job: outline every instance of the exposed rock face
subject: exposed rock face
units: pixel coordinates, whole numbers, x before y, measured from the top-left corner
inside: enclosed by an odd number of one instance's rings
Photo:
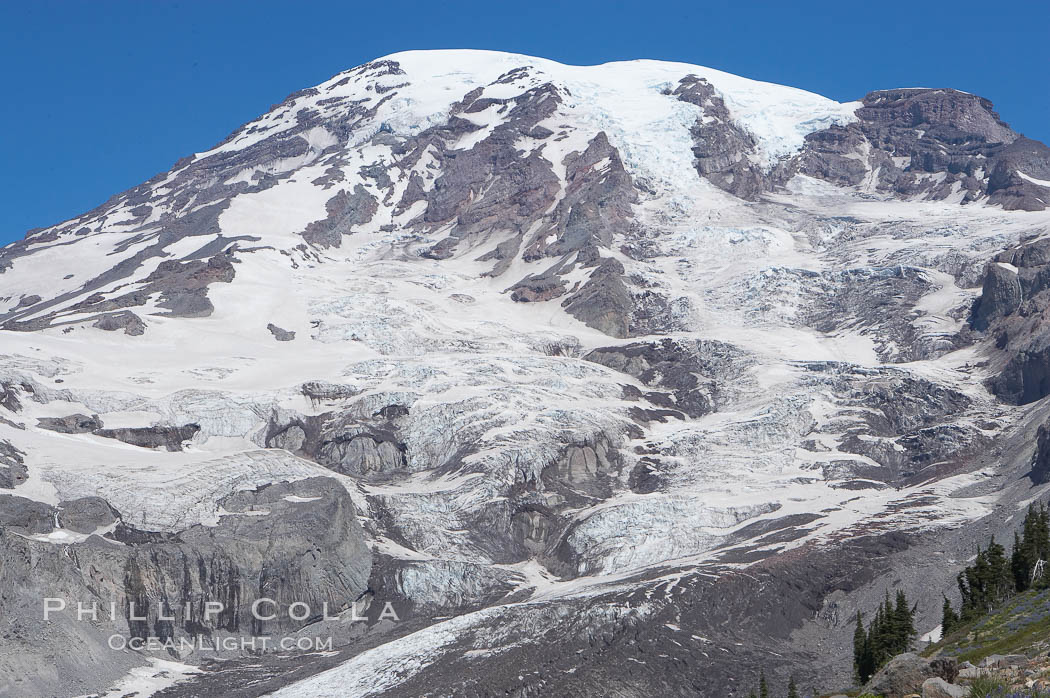
[[[183,443],[193,438],[200,430],[199,425],[189,424],[177,427],[164,425],[147,427],[104,429],[97,429],[92,432],[97,436],[116,439],[139,447],[155,449],[163,447],[166,451],[181,451]]]
[[[986,331],[994,322],[1014,313],[1022,302],[1022,291],[1016,269],[1005,266],[1001,263],[993,263],[989,268],[985,277],[982,293],[975,306],[971,324],[977,331]]]
[[[9,442],[4,440],[0,440],[0,488],[7,489],[12,489],[26,481],[28,474],[28,470],[24,463],[24,453],[20,451]]]
[[[326,205],[328,216],[324,219],[310,224],[302,234],[306,241],[321,247],[340,247],[343,235],[353,234],[353,228],[369,222],[376,213],[378,206],[377,199],[359,184],[352,193],[341,191],[329,200]]]
[[[748,363],[744,353],[730,345],[718,342],[704,341],[685,343],[663,338],[660,342],[631,344],[622,346],[596,349],[585,356],[586,360],[601,364],[630,375],[652,387],[666,388],[670,392],[652,392],[639,395],[653,404],[666,409],[675,410],[694,418],[714,412],[725,399],[721,394],[720,378],[726,378],[733,371],[739,370]]]
[[[295,332],[282,329],[272,323],[268,323],[267,328],[277,341],[291,341],[295,339]]]
[[[281,636],[304,626],[289,609],[290,603],[305,602],[317,617],[326,605],[332,615],[348,607],[366,589],[372,559],[356,517],[356,511],[343,487],[329,478],[316,478],[234,493],[220,503],[227,512],[216,527],[194,526],[174,534],[150,534],[121,523],[110,540],[94,535],[75,547],[76,555],[66,555],[63,547],[29,540],[16,534],[50,533],[56,520],[73,524],[83,532],[118,516],[103,500],[93,499],[62,503],[57,515],[46,505],[0,494],[0,579],[7,591],[5,616],[0,621],[5,635],[24,652],[0,656],[2,668],[30,678],[22,686],[23,695],[48,695],[62,684],[46,664],[78,672],[87,686],[92,674],[79,665],[85,655],[104,657],[106,637],[113,632],[141,638],[207,638],[209,645],[222,636],[263,635]],[[33,638],[21,630],[28,621],[38,628],[43,596],[68,599],[73,609],[51,615],[51,623]],[[80,651],[52,658],[33,651],[34,646],[75,637],[83,644]],[[77,621],[75,601],[101,598],[98,621]],[[276,611],[272,620],[258,620],[250,609],[259,598],[273,599],[265,614]],[[223,611],[205,614],[205,602],[223,602]],[[108,620],[109,602],[116,603],[117,619]]]
[[[1045,210],[1050,190],[1030,180],[1046,181],[1050,175],[1050,148],[1020,136],[1001,121],[988,99],[948,89],[906,89],[871,92],[856,112],[857,122],[808,134],[798,171],[842,185],[856,186],[873,177],[878,189],[901,195],[941,200],[960,193],[965,202],[987,197],[990,203],[1001,205],[1006,209]]]
[[[989,387],[1001,399],[1016,404],[1029,404],[1050,394],[1050,332],[1046,328],[1044,319],[1050,306],[1050,241],[1043,239],[1026,240],[999,254],[987,269],[981,296],[976,300],[970,323],[973,328],[995,338],[997,348],[1003,351],[1006,360],[1001,372],[989,381]]]
[[[113,331],[122,329],[126,335],[137,336],[143,335],[147,326],[142,319],[131,311],[118,311],[120,312],[106,313],[99,317],[92,326],[107,331]]]
[[[707,80],[692,75],[683,79],[672,93],[680,100],[702,108],[702,115],[691,129],[694,146],[695,166],[699,174],[726,191],[745,199],[754,200],[763,192],[772,189],[774,181],[755,162],[756,143],[753,137],[733,121],[722,98]]]
[[[1050,426],[1044,424],[1039,427],[1037,437],[1037,446],[1032,458],[1030,476],[1035,485],[1039,485],[1050,482]]]
[[[62,527],[78,533],[89,534],[115,523],[120,518],[120,514],[114,509],[102,497],[85,497],[74,500],[61,502],[57,507],[59,520]]]
[[[591,274],[587,282],[574,294],[561,303],[566,312],[575,317],[588,326],[599,330],[613,337],[624,338],[632,335],[631,318],[633,299],[623,279],[624,269],[622,264],[614,259],[603,259]]]
[[[38,420],[38,427],[61,433],[73,434],[80,433],[90,433],[102,428],[103,424],[97,415],[88,416],[81,414],[75,414],[64,417],[56,418],[42,418]]]

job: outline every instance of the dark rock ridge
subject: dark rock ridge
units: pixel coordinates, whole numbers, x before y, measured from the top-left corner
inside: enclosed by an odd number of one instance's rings
[[[68,434],[90,433],[100,437],[116,439],[137,446],[147,448],[164,448],[169,451],[181,451],[184,442],[190,440],[199,432],[200,428],[198,424],[189,424],[181,426],[157,425],[146,427],[104,428],[102,421],[97,415],[74,414],[63,417],[45,417],[38,420],[37,426],[43,429]]]
[[[1026,180],[1020,173],[1039,180],[1050,180],[1050,148],[1017,134],[1004,124],[987,99],[950,89],[901,89],[872,92],[865,96],[856,114],[858,121],[809,134],[798,162],[799,172],[844,186],[858,186],[873,173],[877,189],[901,196],[941,200],[961,192],[963,203],[986,197],[988,203],[1002,205],[1004,209],[1044,210],[1050,200],[1050,190]]]
[[[756,145],[754,138],[733,120],[722,98],[707,80],[690,75],[681,80],[675,90],[669,93],[682,101],[696,105],[702,109],[702,115],[690,130],[694,144],[693,150],[697,172],[715,185],[743,199],[754,200],[763,192],[770,190],[781,180],[755,163]]]
[[[9,442],[5,440],[0,440],[0,489],[12,489],[26,481],[28,474],[28,470],[24,463],[24,453],[16,448]]]
[[[295,339],[296,332],[286,330],[277,326],[272,323],[267,324],[267,330],[271,332],[271,333],[277,341],[291,341]]]
[[[106,313],[102,315],[93,323],[93,327],[107,331],[123,330],[125,335],[134,336],[140,336],[144,333],[147,326],[143,320],[137,315],[130,311],[120,311],[118,312]]]
[[[637,395],[654,405],[695,418],[708,414],[723,406],[726,398],[722,394],[720,381],[731,373],[747,366],[749,362],[744,353],[731,345],[716,341],[700,340],[687,343],[671,339],[596,349],[586,355],[585,359],[631,375],[646,385],[666,389]]]
[[[99,437],[116,439],[135,446],[154,449],[163,448],[168,451],[181,451],[184,442],[191,440],[200,430],[199,424],[188,424],[181,426],[158,425],[147,427],[122,428],[106,429],[95,429],[92,433]]]
[[[62,417],[45,417],[38,420],[38,427],[52,431],[69,434],[90,433],[102,428],[103,424],[97,415],[88,416],[81,414],[75,414]]]

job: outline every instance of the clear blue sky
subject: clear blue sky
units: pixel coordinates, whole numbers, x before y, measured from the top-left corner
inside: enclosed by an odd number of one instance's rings
[[[804,88],[840,100],[857,99],[869,90],[900,86],[949,86],[989,97],[1007,122],[1030,137],[1048,142],[1050,2],[932,2],[888,0],[868,3],[786,0],[775,2],[548,1],[320,2],[222,1],[0,0],[0,64],[3,68],[0,144],[4,167],[0,171],[0,245],[23,235],[28,228],[53,224],[94,207],[112,195],[167,169],[180,157],[211,146],[294,91],[321,82],[333,74],[381,55],[413,48],[487,48],[527,53],[578,65],[644,57],[691,62],[750,77]]]

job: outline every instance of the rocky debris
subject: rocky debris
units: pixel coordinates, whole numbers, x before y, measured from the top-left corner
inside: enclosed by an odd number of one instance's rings
[[[145,322],[137,315],[130,311],[122,311],[103,314],[91,326],[106,331],[115,331],[121,328],[126,335],[137,336],[144,334],[146,327]]]
[[[22,410],[22,405],[19,396],[19,391],[25,389],[25,386],[15,384],[17,383],[6,381],[0,381],[0,406],[13,413]]]
[[[440,172],[427,187],[419,177],[411,180],[398,206],[401,211],[420,199],[428,202],[418,225],[425,230],[434,230],[451,221],[452,226],[445,238],[424,252],[424,256],[436,259],[448,258],[463,242],[473,245],[495,233],[522,235],[555,203],[560,184],[549,163],[536,151],[524,156],[514,147],[519,138],[527,137],[538,123],[555,112],[562,99],[557,87],[548,83],[525,89],[519,95],[508,98],[485,97],[483,88],[474,89],[453,107],[447,123],[430,129],[398,146],[394,155],[403,156],[402,166],[409,169],[426,153],[438,159]],[[470,117],[486,111],[501,113],[503,118],[482,138],[468,149],[455,149],[455,142],[480,128]]]
[[[0,533],[0,546],[23,546],[0,560],[0,637],[31,640],[39,625],[4,626],[9,604],[40,576],[79,594],[83,577],[102,595],[119,579],[125,598],[178,600],[222,593],[237,605],[272,582],[284,596],[337,585],[348,552],[317,537],[340,532],[344,519],[316,491],[291,489],[198,500],[200,488],[221,481],[226,463],[242,458],[261,481],[278,460],[299,477],[327,465],[369,508],[358,516],[382,556],[366,584],[418,610],[411,634],[380,652],[405,671],[385,693],[416,697],[450,685],[474,694],[589,695],[597,685],[612,695],[722,695],[765,671],[781,685],[801,665],[813,679],[848,675],[848,635],[856,608],[899,577],[936,597],[955,571],[936,532],[974,517],[986,505],[1007,516],[1013,502],[992,490],[1016,474],[1014,417],[972,388],[972,367],[925,361],[972,339],[953,336],[966,296],[980,284],[987,247],[1031,228],[979,204],[941,224],[909,203],[886,201],[839,214],[884,184],[870,167],[881,148],[902,173],[912,165],[858,128],[814,137],[812,165],[862,193],[809,185],[760,200],[790,175],[796,159],[769,166],[757,162],[763,134],[731,111],[733,87],[672,72],[646,86],[646,98],[693,123],[666,120],[651,134],[635,134],[585,81],[569,90],[531,66],[475,81],[470,70],[451,72],[457,103],[434,114],[419,114],[409,78],[392,62],[364,67],[288,100],[215,151],[205,151],[90,214],[0,252],[0,269],[35,248],[118,237],[114,268],[74,290],[4,317],[26,331],[62,321],[72,302],[86,318],[161,302],[188,316],[208,311],[207,284],[238,275],[230,294],[283,287],[300,294],[318,334],[296,349],[317,354],[318,379],[294,389],[264,382],[281,371],[268,355],[229,342],[226,323],[165,321],[218,342],[216,365],[195,377],[251,366],[217,391],[202,387],[156,396],[150,354],[136,355],[121,386],[40,390],[33,402],[67,401],[107,415],[146,408],[176,425],[196,419],[224,453],[197,476],[194,458],[162,458],[182,464],[136,528],[100,502],[65,501],[54,513],[67,534],[34,541]],[[898,177],[901,196],[968,195],[966,140],[939,130],[928,148],[947,169]],[[246,260],[243,205],[294,174],[296,182],[271,197],[308,212],[297,231],[272,230],[281,217],[260,224],[261,251],[289,244],[286,234],[309,228],[311,239]],[[39,475],[65,499],[102,491],[122,508],[137,495],[120,472],[54,467],[43,458]],[[73,354],[60,372],[20,336],[23,352],[3,359],[10,401],[18,410],[20,374],[97,376],[94,353]],[[987,339],[1024,316],[1039,274],[1004,258],[1016,268],[1022,303],[1010,313],[1009,289],[988,286]],[[120,674],[90,638],[49,635],[30,655],[55,658],[54,647],[78,647],[99,666],[75,666],[78,677]],[[298,657],[261,669],[273,688],[309,674],[317,657]],[[697,175],[753,203],[710,208],[692,196]],[[252,668],[225,666],[215,694],[260,692]],[[249,528],[315,505],[314,531]],[[147,515],[179,520],[191,506],[215,526],[146,530]],[[367,333],[384,336],[381,354],[319,346],[320,340],[357,342]],[[561,312],[626,342],[594,349],[593,332],[577,338]],[[1036,185],[1003,166],[999,183],[1027,197]],[[342,333],[324,334],[337,294],[347,310]],[[957,493],[942,476],[994,472]],[[915,528],[916,551],[901,534],[873,543],[861,534]],[[226,453],[243,436],[278,452]],[[922,125],[956,117],[912,103]],[[37,677],[39,666],[9,666],[0,652],[0,673]],[[267,555],[264,537],[287,563],[255,573]],[[223,311],[223,319],[250,333],[258,320]],[[377,646],[340,647],[329,667]],[[471,277],[478,270],[515,277],[493,284]],[[959,128],[996,133],[962,115]],[[33,685],[27,695],[62,693],[52,685]],[[182,632],[150,617],[150,632]],[[897,113],[879,127],[906,128]],[[57,657],[60,672],[83,657]],[[17,302],[18,289],[6,289],[5,308]],[[161,434],[150,434],[146,445],[168,446]],[[373,120],[383,99],[397,107]],[[513,317],[488,316],[494,302]],[[25,559],[39,566],[19,577]]]
[[[1001,669],[1015,667],[1019,667],[1023,668],[1028,666],[1030,662],[1027,656],[1020,654],[1003,655],[995,654],[991,654],[981,659],[977,666],[980,668],[991,669]]]
[[[235,276],[232,249],[220,252],[206,259],[192,259],[187,261],[171,260],[162,261],[153,272],[144,279],[137,290],[110,299],[101,293],[95,293],[69,307],[72,312],[102,312],[106,313],[128,307],[144,305],[153,294],[158,294],[157,306],[168,310],[163,315],[174,317],[208,317],[214,308],[207,296],[207,287],[213,283],[230,283]],[[126,334],[142,334],[138,331],[146,326],[132,313],[115,313],[113,319],[100,318],[96,326],[105,329],[110,325],[113,329],[124,328]]]
[[[511,299],[516,302],[542,302],[562,296],[566,291],[566,284],[564,280],[553,274],[545,274],[538,276],[530,275],[517,282],[511,289]]]
[[[46,417],[38,419],[37,427],[53,431],[68,434],[90,433],[102,428],[103,424],[98,415],[87,416],[79,413],[62,417]]]
[[[211,314],[214,308],[207,296],[207,286],[215,282],[226,283],[232,282],[234,275],[234,269],[228,254],[221,254],[210,258],[206,262],[197,260],[186,262],[169,261],[163,262],[157,268],[145,281],[150,284],[147,289],[161,292],[158,307],[169,309],[167,315],[175,317],[205,317]]]
[[[147,427],[139,427],[104,429],[95,429],[92,433],[99,437],[116,439],[135,446],[154,449],[163,447],[167,451],[181,451],[183,443],[193,438],[201,430],[198,424],[188,424],[181,426],[158,425]]]
[[[272,323],[268,323],[267,328],[277,341],[291,341],[295,339],[296,331],[290,331],[280,328]]]
[[[855,416],[849,430],[843,431],[833,425],[835,446],[839,452],[861,455],[863,460],[852,461],[831,459],[821,465],[824,477],[830,480],[847,480],[857,478],[889,484],[897,484],[915,477],[929,476],[931,469],[943,477],[987,446],[988,438],[981,430],[959,419],[980,406],[964,393],[925,379],[920,379],[888,367],[873,370],[835,362],[808,362],[804,366],[814,374],[814,387],[829,390],[842,410]],[[812,441],[811,448],[821,451],[816,441]]]
[[[886,698],[902,698],[922,691],[926,679],[936,677],[936,671],[931,665],[930,661],[913,653],[905,653],[895,657],[884,667],[876,673],[864,687],[866,692],[884,696]]]
[[[922,698],[967,698],[970,693],[969,687],[949,683],[942,678],[938,677],[933,677],[924,681],[921,687],[921,692]]]

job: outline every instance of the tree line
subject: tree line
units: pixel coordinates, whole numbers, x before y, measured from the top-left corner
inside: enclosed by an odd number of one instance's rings
[[[978,549],[974,563],[963,570],[957,579],[961,599],[960,610],[956,610],[945,596],[942,612],[942,638],[959,627],[983,616],[1014,595],[1032,589],[1044,589],[1050,587],[1050,582],[1046,562],[1050,557],[1050,514],[1042,503],[1038,508],[1034,504],[1029,507],[1020,533],[1015,532],[1011,554],[1007,556],[1004,546],[992,539],[984,550]]]

